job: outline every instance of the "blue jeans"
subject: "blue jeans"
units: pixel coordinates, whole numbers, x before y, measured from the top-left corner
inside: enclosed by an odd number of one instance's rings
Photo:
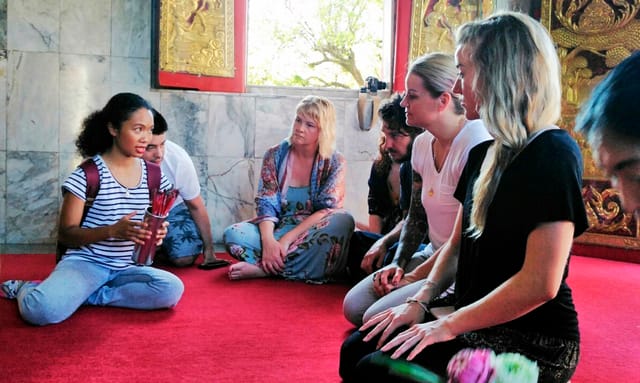
[[[146,266],[132,266],[122,270],[112,270],[96,263],[80,260],[63,259],[46,279],[40,285],[21,288],[17,297],[19,311],[24,320],[35,325],[43,325],[61,322],[69,317],[82,305],[110,306],[146,310],[174,307],[180,299],[184,290],[184,285],[178,277],[166,271]]]
[[[385,296],[379,296],[375,290],[372,276],[368,275],[355,285],[345,296],[343,303],[343,312],[346,319],[356,326],[360,326],[374,315],[383,311],[388,308],[403,304],[407,298],[415,294],[422,287],[424,280],[418,281],[393,291]],[[413,270],[432,256],[434,252],[432,244],[425,245],[421,244],[417,252],[415,252],[404,270],[407,273]]]

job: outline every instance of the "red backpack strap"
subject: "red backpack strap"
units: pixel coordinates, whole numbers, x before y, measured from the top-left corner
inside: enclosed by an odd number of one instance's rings
[[[80,224],[84,221],[89,210],[95,200],[100,188],[100,177],[98,168],[94,161],[90,158],[82,162],[79,166],[85,173],[86,181],[85,202],[81,219]],[[61,244],[58,240],[56,250],[56,263],[59,262],[66,251],[67,247]]]
[[[151,192],[160,190],[161,180],[161,170],[160,166],[145,160],[147,168],[147,184],[151,198]]]
[[[92,205],[99,191],[100,187],[100,177],[97,165],[96,166],[95,162],[90,158],[81,163],[79,167],[85,172],[86,180],[86,197],[82,220],[83,221],[89,209]]]

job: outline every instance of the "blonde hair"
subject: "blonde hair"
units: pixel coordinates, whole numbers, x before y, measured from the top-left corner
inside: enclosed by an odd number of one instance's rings
[[[445,53],[436,52],[424,55],[413,61],[409,69],[408,74],[413,74],[421,78],[423,88],[429,92],[432,97],[438,97],[446,92],[451,92],[456,81],[458,75],[453,56]],[[464,114],[464,109],[461,104],[461,102],[457,95],[451,93],[453,97],[454,107],[455,113],[459,115]]]
[[[560,118],[561,98],[560,64],[553,42],[545,28],[537,21],[525,14],[514,12],[501,12],[485,19],[464,24],[457,33],[457,46],[468,46],[471,61],[475,68],[475,77],[472,82],[479,106],[479,114],[495,141],[488,152],[473,190],[473,203],[468,231],[474,239],[483,233],[488,208],[494,196],[502,174],[518,152],[524,148],[530,136],[544,127],[554,124]]]
[[[330,158],[335,151],[336,141],[336,112],[333,104],[329,99],[319,96],[310,95],[303,98],[296,107],[296,116],[300,114],[315,121],[318,126],[319,132],[319,155],[323,158]],[[294,133],[293,123],[288,141],[291,142],[291,138]]]

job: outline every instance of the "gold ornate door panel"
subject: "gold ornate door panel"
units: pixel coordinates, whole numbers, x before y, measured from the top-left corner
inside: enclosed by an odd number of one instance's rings
[[[246,51],[246,0],[153,0],[154,22],[153,40],[154,80],[157,86],[217,91],[244,92]]]
[[[432,52],[440,52],[455,53],[455,30],[463,23],[487,16],[493,12],[493,0],[413,0],[412,11],[409,63],[422,55]]]
[[[573,133],[574,121],[580,105],[589,95],[594,86],[615,66],[634,51],[640,49],[640,0],[543,0],[541,11],[541,21],[549,30],[556,44],[562,67],[563,103],[560,125],[574,135],[581,147],[585,164],[585,179],[583,189],[583,195],[588,215],[590,227],[576,242],[581,243],[620,247],[632,249],[640,249],[640,239],[637,220],[632,215],[622,211],[619,195],[595,165],[585,139]]]

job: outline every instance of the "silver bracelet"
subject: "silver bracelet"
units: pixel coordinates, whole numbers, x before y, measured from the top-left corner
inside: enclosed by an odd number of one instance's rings
[[[424,285],[426,286],[430,286],[430,288],[435,288],[437,286],[436,282],[433,281],[429,279],[425,279],[424,281]]]
[[[412,297],[410,297],[406,299],[405,303],[409,304],[413,303],[417,303],[425,312],[431,314],[430,310],[427,303],[420,301]]]

